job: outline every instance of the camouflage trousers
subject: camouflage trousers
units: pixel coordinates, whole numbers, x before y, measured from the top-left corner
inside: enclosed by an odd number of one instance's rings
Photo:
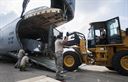
[[[56,71],[56,78],[58,79],[62,79],[63,77],[61,72],[63,71],[63,58],[62,51],[59,51],[55,53],[55,61],[57,70]]]
[[[20,67],[20,71],[26,71],[26,68],[29,67],[29,63],[25,63],[24,65],[20,65],[19,69]]]
[[[20,69],[20,71],[25,71],[26,67],[27,66],[23,65],[19,67]]]

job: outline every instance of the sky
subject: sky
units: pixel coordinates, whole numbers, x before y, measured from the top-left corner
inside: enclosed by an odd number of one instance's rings
[[[120,20],[121,28],[124,29],[128,28],[128,0],[76,0],[75,9],[75,15],[73,20],[57,28],[61,31],[65,32],[69,31],[68,32],[78,31],[81,32],[86,35],[87,35],[88,30],[90,26],[89,23],[99,21],[103,21],[119,16]],[[12,21],[16,18],[19,17],[22,10],[22,4],[23,0],[0,0],[0,27],[1,27],[8,23]],[[30,1],[27,7],[26,11],[30,10],[34,8],[42,6],[46,6],[50,7],[50,0],[30,0]]]

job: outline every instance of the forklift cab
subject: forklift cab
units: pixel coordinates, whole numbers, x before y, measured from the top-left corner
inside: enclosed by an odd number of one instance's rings
[[[83,40],[85,41],[85,37],[84,34],[83,34],[79,32],[71,32],[73,33],[68,33],[68,43],[67,41],[66,46],[68,46],[79,45],[82,39]]]
[[[120,26],[119,17],[115,17],[115,18],[105,21],[100,22],[96,22],[90,23],[91,26],[89,30],[88,39],[88,48],[95,48],[97,44],[98,45],[115,44],[121,44],[122,43],[121,34]]]

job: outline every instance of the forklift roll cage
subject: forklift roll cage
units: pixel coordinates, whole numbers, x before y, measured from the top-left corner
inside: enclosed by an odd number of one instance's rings
[[[90,24],[91,26],[89,30],[88,38],[89,36],[88,41],[88,48],[95,48],[97,44],[98,45],[111,44],[121,44],[122,42],[121,32],[119,20],[119,17],[115,17],[115,18],[105,21],[99,22],[94,22]],[[100,29],[103,28],[104,29],[106,33],[105,35],[106,39],[105,37],[106,43],[101,43],[103,44],[99,43],[101,42],[97,43],[97,37],[100,37],[101,36],[101,32]]]

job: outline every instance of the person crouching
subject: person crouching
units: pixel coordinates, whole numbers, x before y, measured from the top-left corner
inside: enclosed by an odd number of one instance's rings
[[[26,71],[26,69],[29,63],[29,59],[28,54],[27,52],[24,57],[23,55],[23,58],[21,60],[20,67],[20,71]]]

